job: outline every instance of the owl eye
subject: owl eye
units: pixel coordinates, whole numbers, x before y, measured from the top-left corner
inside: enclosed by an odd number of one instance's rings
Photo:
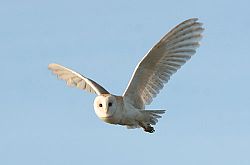
[[[102,104],[99,104],[99,107],[102,107]]]
[[[108,105],[110,108],[112,105],[111,101]]]

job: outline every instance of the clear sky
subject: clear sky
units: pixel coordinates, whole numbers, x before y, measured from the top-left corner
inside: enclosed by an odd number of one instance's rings
[[[191,165],[250,165],[250,55],[249,51],[250,43],[250,0],[206,0],[171,1],[161,0],[148,1],[142,0],[128,0],[124,1],[110,0],[101,1],[63,0],[42,0],[38,1],[26,0],[0,0],[0,66],[1,70],[0,101],[0,165],[78,165],[89,164],[130,165],[137,164],[150,165],[154,164]],[[105,124],[96,117],[92,106],[95,95],[73,88],[67,87],[64,82],[56,79],[47,68],[48,64],[54,62],[67,66],[95,80],[111,92],[115,94],[122,94],[136,65],[144,55],[170,28],[191,17],[198,17],[205,27],[204,37],[196,55],[180,70],[176,73],[154,101],[148,108],[168,110],[156,127],[156,132],[152,134],[144,133],[141,129],[129,130],[123,127]]]

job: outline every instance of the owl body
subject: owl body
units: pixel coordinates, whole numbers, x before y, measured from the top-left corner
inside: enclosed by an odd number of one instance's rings
[[[107,123],[113,124],[126,125],[131,125],[131,126],[136,124],[136,119],[140,114],[141,113],[132,106],[129,106],[129,104],[124,103],[124,100],[122,96],[117,96],[109,94],[105,95],[98,96],[95,98],[94,105],[95,112],[98,117],[102,120]]]
[[[70,69],[58,64],[49,64],[49,68],[57,77],[66,81],[67,85],[75,87],[98,95],[94,101],[94,109],[97,116],[103,121],[107,123],[127,126],[127,128],[142,128],[147,132],[151,133],[155,131],[152,126],[156,124],[161,116],[166,110],[145,110],[145,106],[150,104],[164,86],[170,79],[171,76],[196,53],[196,50],[199,46],[199,42],[201,39],[203,30],[202,25],[197,18],[192,18],[181,23],[168,32],[159,42],[154,45],[138,64],[136,67],[134,72],[125,91],[122,96],[116,96],[111,94],[103,87],[94,81]]]
[[[150,132],[150,133],[154,132],[154,128],[150,125],[154,125],[159,121],[156,119],[161,118],[160,114],[162,114],[166,111],[162,110],[156,110],[146,111],[143,109],[138,109],[133,106],[133,105],[126,101],[123,96],[117,96],[109,94],[103,94],[101,95],[96,97],[94,101],[94,107],[96,115],[103,121],[110,124],[114,124],[125,125],[129,128],[136,128],[143,127],[146,132]]]

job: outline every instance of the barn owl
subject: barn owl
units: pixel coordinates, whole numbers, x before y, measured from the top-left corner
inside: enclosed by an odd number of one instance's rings
[[[199,42],[201,39],[203,30],[202,25],[197,18],[192,18],[181,23],[168,32],[156,45],[154,45],[139,63],[136,68],[126,89],[122,96],[118,96],[111,94],[103,87],[94,81],[70,69],[58,64],[49,64],[48,68],[61,79],[66,81],[67,85],[71,86],[97,94],[97,96],[94,101],[94,109],[97,116],[103,121],[107,123],[127,126],[127,128],[142,128],[146,132],[152,133],[155,131],[153,127],[165,112],[165,110],[145,110],[145,105],[149,105],[168,81],[173,74],[188,60],[195,54],[196,50],[199,46]]]

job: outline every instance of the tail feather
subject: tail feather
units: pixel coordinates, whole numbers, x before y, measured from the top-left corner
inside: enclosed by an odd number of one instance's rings
[[[157,120],[162,117],[161,115],[165,113],[165,110],[143,110],[142,112],[141,110],[142,116],[143,114],[142,119],[139,124],[143,129],[144,127],[144,131],[151,133],[153,133],[155,131],[153,127],[150,125],[157,125],[155,124],[159,121]]]
[[[157,114],[163,114],[167,111],[165,110],[146,110],[142,112],[149,112]]]

